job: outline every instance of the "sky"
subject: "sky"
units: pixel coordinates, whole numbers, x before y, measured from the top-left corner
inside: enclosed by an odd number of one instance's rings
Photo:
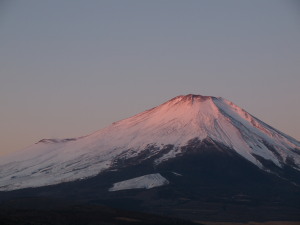
[[[0,8],[0,156],[29,146],[44,138],[65,138],[82,136],[103,128],[114,122],[128,117],[158,105],[176,96],[190,93],[223,97],[233,102],[270,125],[299,140],[300,135],[300,3],[296,0],[253,0],[249,1],[231,0],[183,0],[153,0],[149,1],[131,0],[26,0],[1,0]]]

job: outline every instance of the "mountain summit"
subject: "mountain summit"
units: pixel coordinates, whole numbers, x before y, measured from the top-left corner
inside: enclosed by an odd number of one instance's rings
[[[295,171],[300,171],[300,142],[264,123],[233,103],[223,98],[190,94],[176,97],[156,107],[126,119],[116,122],[105,128],[89,135],[77,138],[63,139],[44,139],[26,149],[2,158],[0,162],[0,190],[4,191],[50,185],[93,177],[106,171],[120,170],[128,166],[137,165],[147,162],[155,168],[173,159],[182,157],[195,151],[201,154],[202,149],[212,145],[220,152],[237,155],[262,170],[282,176],[281,171],[287,167]],[[148,176],[143,180],[150,180]]]

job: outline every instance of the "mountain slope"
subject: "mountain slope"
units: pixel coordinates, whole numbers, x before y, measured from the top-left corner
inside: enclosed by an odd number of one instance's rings
[[[300,221],[300,188],[288,181],[261,169],[238,154],[233,150],[219,143],[207,139],[203,141],[195,140],[190,142],[187,146],[183,147],[183,154],[179,157],[171,158],[153,167],[153,159],[160,156],[154,156],[146,159],[139,163],[132,159],[127,160],[116,169],[104,171],[97,175],[86,179],[35,188],[28,188],[5,192],[0,192],[0,206],[6,207],[7,203],[12,202],[16,208],[29,208],[34,212],[40,210],[41,205],[35,205],[32,199],[40,199],[41,203],[45,197],[57,203],[58,207],[62,203],[72,201],[74,205],[104,205],[109,207],[175,217],[191,220],[204,221],[238,221],[242,222],[251,221],[281,221],[285,220],[292,221]],[[121,190],[110,191],[121,183]],[[164,185],[149,188],[151,183]],[[285,174],[283,170],[281,175],[292,175],[289,173]]]
[[[245,159],[260,169],[282,176],[281,171],[287,167],[294,171],[300,171],[300,143],[296,140],[269,126],[232,103],[222,98],[196,95],[188,95],[186,96],[179,96],[159,106],[124,120],[114,123],[110,126],[92,134],[83,137],[68,139],[45,139],[28,148],[4,158],[0,159],[0,191],[12,190],[30,187],[37,187],[82,179],[96,175],[105,171],[119,170],[129,165],[136,165],[149,160],[151,165],[158,166],[172,159],[184,156],[193,145],[201,146],[208,142],[223,146],[221,151],[231,151]]]

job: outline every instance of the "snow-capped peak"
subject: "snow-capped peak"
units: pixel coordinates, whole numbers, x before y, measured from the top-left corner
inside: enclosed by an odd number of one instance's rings
[[[176,97],[156,107],[126,119],[116,122],[109,126],[92,134],[83,137],[72,139],[44,139],[36,144],[18,153],[0,160],[0,190],[7,190],[46,185],[68,181],[96,175],[104,170],[112,168],[118,159],[128,159],[136,157],[144,153],[144,160],[158,153],[165,152],[153,163],[158,164],[182,154],[182,148],[195,138],[200,141],[208,139],[226,146],[257,166],[264,168],[258,157],[272,162],[280,168],[288,161],[292,162],[292,166],[296,169],[300,169],[300,143],[294,139],[265,124],[231,102],[222,98],[189,94]],[[153,146],[150,152],[145,151],[149,146]],[[171,146],[166,152],[166,146]]]

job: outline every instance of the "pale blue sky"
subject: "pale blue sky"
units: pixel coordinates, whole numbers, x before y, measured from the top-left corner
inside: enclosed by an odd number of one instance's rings
[[[300,136],[300,4],[295,0],[253,0],[249,1],[231,0],[184,1],[166,0],[136,1],[118,0],[97,1],[51,0],[8,0],[0,2],[0,102],[1,106],[0,119],[0,152],[14,151],[32,144],[42,138],[60,138],[81,136],[102,128],[117,120],[122,119],[155,106],[175,96],[189,93],[218,96],[227,98],[269,124],[299,140]]]

